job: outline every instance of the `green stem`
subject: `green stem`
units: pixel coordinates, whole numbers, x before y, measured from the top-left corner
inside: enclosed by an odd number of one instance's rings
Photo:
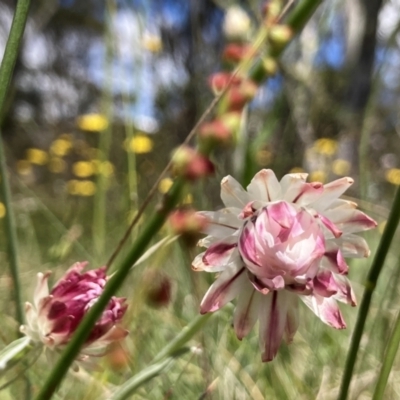
[[[12,75],[21,43],[26,23],[30,4],[30,0],[19,0],[17,3],[9,35],[5,49],[3,58],[0,69],[0,121],[2,120],[1,116],[3,111],[5,101]]]
[[[152,364],[143,370],[123,384],[113,395],[110,400],[123,400],[127,398],[133,394],[139,387],[148,381],[156,377],[174,361],[180,356],[190,350],[186,348],[180,351],[176,354],[156,364]]]
[[[383,363],[377,383],[373,397],[373,400],[378,400],[383,399],[384,394],[390,372],[393,365],[394,360],[398,350],[400,342],[400,312],[399,312],[392,335],[389,340],[389,341]]]
[[[166,357],[170,356],[175,353],[187,343],[207,322],[214,314],[210,313],[198,316],[190,322],[188,326],[184,327],[177,337],[160,351],[153,360],[153,363],[157,362]]]
[[[19,278],[17,237],[14,217],[11,205],[11,192],[7,174],[7,170],[4,147],[2,138],[0,133],[0,176],[1,174],[0,190],[5,204],[6,210],[5,222],[8,241],[11,273],[14,289],[14,297],[16,309],[16,318],[19,324],[23,324],[23,312],[21,298],[21,287]],[[0,68],[0,125],[6,97],[9,87],[22,39],[28,15],[30,0],[20,0],[17,4],[13,19],[2,62]]]
[[[172,187],[165,197],[162,205],[150,218],[140,234],[135,241],[126,257],[121,263],[114,274],[107,283],[102,294],[79,325],[74,335],[64,351],[56,365],[45,382],[36,400],[49,400],[52,396],[89,335],[92,328],[102,313],[111,298],[119,288],[127,276],[132,266],[141,256],[153,237],[162,227],[169,213],[177,203],[183,190],[184,184],[183,179],[177,179]]]
[[[287,17],[282,23],[290,27],[293,31],[294,35],[300,32],[305,25],[311,17],[315,11],[322,2],[322,0],[304,0],[297,3],[297,4]],[[263,64],[263,60],[259,59],[253,67],[251,71],[250,76],[255,82],[260,83],[264,81],[267,77],[265,69]],[[275,58],[278,58],[286,48],[290,41],[284,46],[273,49],[269,49],[268,56]]]
[[[100,132],[99,148],[99,168],[97,182],[97,189],[94,198],[93,223],[93,241],[97,258],[102,259],[104,255],[105,248],[106,226],[106,210],[107,190],[109,178],[103,170],[103,167],[108,160],[111,142],[111,134],[113,114],[112,84],[113,78],[113,52],[112,19],[115,14],[115,5],[113,0],[108,0],[105,18],[106,24],[106,31],[105,35],[106,51],[104,72],[105,80],[103,92],[102,107],[102,113],[106,116],[108,123],[107,128]]]
[[[359,347],[369,309],[373,293],[375,288],[396,230],[400,219],[400,187],[398,187],[396,193],[390,213],[387,221],[386,226],[376,252],[375,256],[368,274],[363,296],[360,307],[356,323],[347,357],[340,390],[338,400],[346,400],[350,384]]]

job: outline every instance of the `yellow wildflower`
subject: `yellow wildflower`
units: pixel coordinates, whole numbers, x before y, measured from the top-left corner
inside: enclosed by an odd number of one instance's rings
[[[81,178],[85,178],[91,176],[95,173],[95,169],[93,164],[91,162],[85,161],[80,161],[75,163],[74,163],[72,167],[73,173],[77,176]]]
[[[107,118],[103,115],[94,113],[92,114],[88,114],[78,117],[77,122],[79,129],[89,132],[100,132],[104,130],[108,127],[109,123]]]
[[[1,202],[0,203],[0,218],[3,218],[6,214],[6,209],[5,205]]]
[[[68,154],[72,147],[72,143],[70,141],[63,139],[57,139],[51,144],[50,149],[50,153],[54,154],[55,156],[62,157]]]
[[[336,153],[338,145],[336,141],[332,139],[326,138],[321,138],[314,142],[314,147],[317,152],[325,155],[330,156]]]
[[[158,188],[159,192],[163,194],[167,192],[171,187],[173,184],[173,183],[172,179],[168,178],[165,178],[161,180],[158,186]]]
[[[66,163],[62,158],[58,157],[52,157],[49,162],[48,164],[48,168],[50,172],[55,173],[60,173],[66,170]]]
[[[386,171],[385,177],[388,182],[394,185],[400,185],[400,169],[396,168],[393,168]]]
[[[96,190],[96,186],[94,182],[87,180],[81,180],[83,181],[75,180],[70,180],[67,184],[67,189],[69,194],[73,195],[82,196],[93,196]]]
[[[346,160],[340,159],[338,159],[334,161],[332,165],[332,170],[336,175],[343,176],[349,174],[351,167],[351,163]]]
[[[46,164],[48,160],[48,154],[44,151],[40,149],[34,148],[29,148],[26,152],[26,159],[33,164],[42,165]]]
[[[137,154],[142,154],[151,152],[153,148],[153,141],[147,136],[143,134],[139,134],[134,137],[130,140],[125,142],[125,149],[130,152],[133,152]]]
[[[162,41],[160,37],[160,36],[148,33],[143,34],[142,44],[143,48],[153,53],[157,53],[161,51],[162,49]]]
[[[323,183],[326,181],[327,177],[325,172],[320,170],[318,170],[310,173],[309,178],[310,181],[313,182],[319,182]]]
[[[27,160],[18,160],[17,163],[16,168],[18,173],[25,176],[31,174],[32,170],[32,166],[30,162]]]

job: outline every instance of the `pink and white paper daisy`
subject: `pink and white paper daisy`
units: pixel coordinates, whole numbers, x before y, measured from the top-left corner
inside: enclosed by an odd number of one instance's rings
[[[366,241],[355,233],[376,227],[376,222],[364,213],[356,209],[357,204],[338,198],[354,183],[350,177],[342,178],[325,185],[317,182],[306,183],[307,174],[287,174],[279,182],[272,170],[262,170],[256,174],[246,190],[230,175],[221,181],[221,196],[226,208],[216,212],[200,212],[210,221],[205,231],[208,235],[198,243],[208,249],[193,260],[193,270],[219,273],[218,277],[206,293],[201,303],[201,313],[216,311],[232,300],[237,299],[234,315],[234,329],[239,340],[245,337],[259,319],[259,340],[263,361],[271,361],[275,356],[283,338],[288,342],[292,341],[299,325],[298,300],[303,301],[323,322],[336,329],[344,329],[346,325],[336,301],[356,306],[356,300],[347,276],[348,266],[344,258],[368,257],[370,252]]]
[[[21,326],[20,330],[34,341],[41,342],[49,349],[58,350],[68,343],[79,324],[91,307],[101,295],[108,278],[104,267],[82,273],[88,262],[76,262],[64,275],[49,292],[47,281],[52,272],[38,273],[33,305],[27,301],[25,305],[27,324]],[[124,298],[112,297],[102,315],[93,328],[81,351],[80,359],[84,360],[89,356],[100,356],[104,355],[108,347],[113,341],[123,339],[129,332],[118,325],[127,309]]]

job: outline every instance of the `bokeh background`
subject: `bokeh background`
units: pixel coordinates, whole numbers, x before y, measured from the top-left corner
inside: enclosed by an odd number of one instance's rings
[[[105,263],[114,250],[137,209],[166,164],[172,150],[183,141],[213,97],[206,82],[209,75],[226,67],[221,57],[231,29],[242,30],[250,41],[261,24],[262,1],[182,0],[60,1],[40,0],[33,3],[0,129],[5,141],[18,232],[23,298],[31,299],[37,271],[52,270],[57,279],[73,261],[90,260],[93,268]],[[279,72],[260,88],[255,99],[247,107],[239,146],[221,149],[215,154],[216,176],[189,189],[182,204],[200,209],[220,208],[219,181],[230,173],[245,185],[260,168],[272,168],[279,177],[288,172],[308,171],[310,180],[325,182],[349,175],[357,181],[347,195],[379,222],[377,231],[366,236],[373,251],[383,230],[396,186],[400,184],[399,90],[400,74],[400,0],[333,0],[320,6],[299,37],[294,40],[281,58]],[[283,348],[275,362],[264,366],[260,361],[256,333],[239,343],[230,328],[232,311],[229,307],[217,314],[193,344],[198,350],[138,392],[137,399],[324,399],[335,398],[357,309],[344,309],[349,330],[334,332],[304,310],[303,322],[292,346]],[[200,301],[213,277],[192,272],[189,265],[199,250],[177,240],[157,251],[132,273],[122,292],[131,305],[125,322],[132,335],[93,371],[71,375],[57,398],[107,398],[107,392],[147,365],[153,356],[197,314]],[[399,255],[395,245],[377,289],[351,395],[356,399],[370,399],[392,323],[398,309]],[[12,340],[15,330],[4,224],[0,221],[1,298],[0,311],[5,322],[0,337],[4,344]],[[0,0],[0,57],[4,48],[13,13],[13,0]],[[351,276],[359,298],[370,259],[353,262]],[[387,391],[387,399],[400,399],[399,360],[396,364]],[[46,359],[41,359],[28,372],[35,388],[46,373]],[[19,398],[17,383],[0,392],[3,399]],[[158,288],[168,292],[164,304],[154,304],[154,292]],[[167,191],[173,181],[168,175],[159,184],[159,196]],[[227,14],[236,9],[236,28],[227,22]],[[0,219],[8,211],[0,202]],[[170,233],[167,225],[158,240]]]

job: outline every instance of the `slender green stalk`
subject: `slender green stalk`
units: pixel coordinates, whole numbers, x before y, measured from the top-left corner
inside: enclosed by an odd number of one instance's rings
[[[157,354],[153,360],[153,363],[157,362],[166,357],[170,356],[175,353],[187,343],[207,322],[214,314],[210,313],[198,316],[190,322],[188,326],[184,327],[177,337],[166,346]]]
[[[396,192],[392,207],[387,221],[386,226],[376,252],[375,256],[368,274],[363,296],[360,307],[356,323],[347,357],[340,390],[338,400],[345,400],[347,397],[360,343],[369,309],[373,293],[392,241],[400,219],[400,186]]]
[[[52,396],[79,352],[81,347],[89,335],[92,328],[111,298],[119,288],[127,276],[132,266],[139,258],[143,253],[150,241],[163,225],[169,213],[178,202],[184,186],[184,179],[177,179],[168,193],[164,196],[164,200],[161,206],[150,218],[140,234],[135,241],[126,257],[121,263],[114,274],[107,283],[104,289],[103,293],[87,314],[80,324],[73,337],[62,354],[58,362],[45,382],[36,400],[49,400]]]
[[[107,189],[109,178],[103,167],[109,158],[109,153],[111,142],[111,134],[113,114],[112,86],[113,76],[113,48],[112,23],[112,18],[115,13],[114,0],[108,0],[105,19],[106,23],[106,32],[105,36],[106,48],[106,54],[104,62],[104,78],[105,82],[104,86],[102,103],[102,113],[106,116],[108,123],[107,128],[100,132],[99,148],[99,162],[100,160],[97,182],[97,189],[94,198],[93,223],[93,239],[96,255],[99,259],[103,258],[105,249],[106,225],[106,211]]]
[[[384,398],[384,394],[390,372],[393,365],[394,360],[398,350],[400,342],[400,313],[399,311],[396,321],[394,329],[389,341],[386,352],[376,386],[373,397],[373,400],[379,400]]]
[[[5,101],[12,75],[21,43],[27,19],[30,4],[30,0],[19,0],[17,3],[8,39],[6,45],[3,58],[0,69],[0,121],[2,120],[1,116],[3,111]]]
[[[16,318],[19,324],[23,324],[23,314],[21,298],[18,262],[18,252],[17,237],[14,218],[11,205],[11,192],[7,174],[7,169],[3,141],[0,133],[0,190],[6,209],[5,223],[8,240],[11,273],[14,289],[14,296],[16,311]],[[20,0],[17,4],[14,16],[0,69],[0,125],[6,97],[20,47],[28,15],[30,0]]]
[[[159,375],[163,370],[170,366],[172,362],[182,355],[190,350],[187,348],[182,349],[176,354],[160,362],[151,365],[144,369],[124,383],[113,395],[110,400],[122,400],[126,399],[130,396],[143,384]]]

